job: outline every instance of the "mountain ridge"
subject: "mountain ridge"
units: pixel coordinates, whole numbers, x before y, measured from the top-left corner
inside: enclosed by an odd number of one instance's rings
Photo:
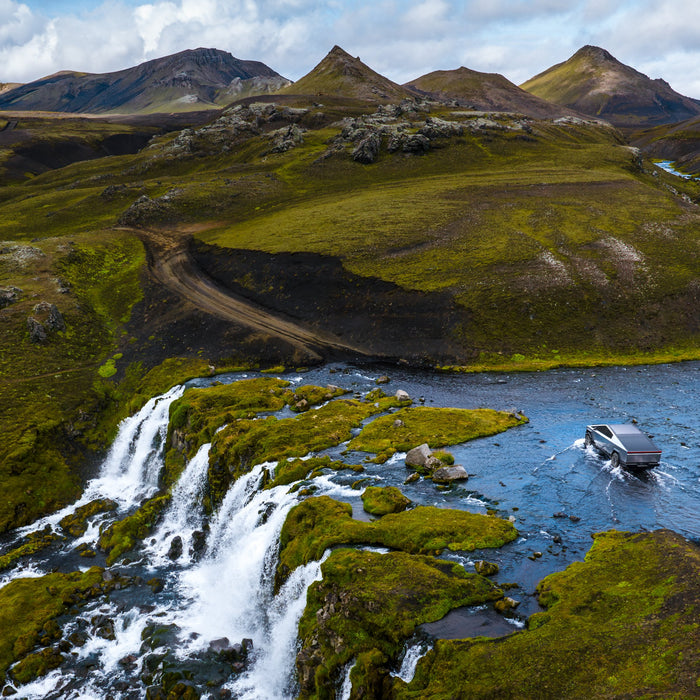
[[[459,106],[486,111],[516,111],[535,118],[553,118],[578,114],[574,110],[555,104],[531,94],[515,85],[501,74],[480,72],[462,66],[453,70],[437,70],[405,83],[403,86],[442,100],[450,99],[456,100]]]
[[[85,113],[126,113],[197,110],[223,106],[252,91],[270,92],[289,82],[262,62],[238,59],[228,52],[207,48],[188,50],[142,63],[133,67],[109,73],[87,73],[75,71],[61,71],[0,94],[0,110],[46,111]]]

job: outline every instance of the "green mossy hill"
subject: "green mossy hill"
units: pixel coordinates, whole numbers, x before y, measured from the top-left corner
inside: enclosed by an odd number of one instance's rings
[[[380,516],[404,511],[410,505],[411,501],[396,487],[373,487],[371,486],[366,488],[362,494],[363,507],[365,511],[371,514]]]
[[[312,457],[308,459],[283,459],[279,461],[274,471],[274,479],[267,484],[264,488],[273,488],[277,486],[286,485],[308,478],[312,478],[326,469],[337,471],[344,470],[363,471],[365,467],[334,460],[327,456],[321,457]]]
[[[395,398],[387,397],[379,390],[374,390],[362,400],[348,399],[336,399],[315,410],[301,413],[297,417],[284,419],[270,417],[265,420],[239,419],[215,435],[210,453],[209,480],[209,491],[205,498],[205,505],[211,510],[221,501],[232,481],[262,462],[292,457],[299,457],[337,445],[352,438],[351,429],[359,426],[366,418],[399,405]]]
[[[469,409],[418,407],[408,407],[390,415],[380,417],[363,427],[362,432],[349,443],[349,449],[388,455],[396,451],[406,451],[421,444],[426,443],[432,448],[456,444],[477,438],[497,434],[510,428],[528,422],[525,417],[489,409]],[[395,425],[395,420],[402,420],[402,425]]]
[[[99,545],[107,554],[107,564],[111,565],[121,556],[132,549],[152,531],[159,521],[164,510],[170,502],[170,494],[154,497],[144,502],[144,504],[132,514],[111,524],[100,536]]]
[[[700,662],[700,613],[698,609],[697,583],[700,572],[700,550],[672,531],[635,534],[614,531],[598,534],[586,559],[544,579],[538,587],[541,603],[549,609],[530,618],[528,630],[502,640],[438,641],[434,649],[420,662],[414,680],[408,685],[395,680],[394,697],[401,699],[464,697],[475,698],[515,697],[529,699],[653,697],[676,698],[697,697]]]
[[[19,659],[25,657],[45,637],[53,638],[50,627],[55,627],[54,620],[81,599],[100,594],[102,590],[102,569],[94,567],[84,573],[77,572],[68,574],[56,573],[37,578],[25,579],[16,579],[0,589],[0,677],[4,678],[10,665]]]
[[[364,657],[365,663],[388,676],[388,664],[396,659],[407,638],[411,636],[419,624],[440,619],[453,607],[483,603],[501,597],[503,593],[486,579],[476,574],[467,574],[462,566],[428,557],[411,555],[400,552],[381,554],[355,550],[341,549],[334,552],[321,566],[322,580],[311,585],[307,594],[307,604],[299,624],[299,635],[302,647],[297,657],[297,668],[300,684],[300,698],[335,698],[334,685],[339,681],[342,667],[360,654],[375,652],[370,658]],[[364,697],[357,688],[353,697]]]
[[[278,587],[296,567],[321,558],[326,549],[339,545],[361,544],[383,546],[413,554],[439,554],[442,550],[463,551],[501,546],[517,538],[517,531],[511,522],[493,516],[470,513],[465,511],[424,506],[399,513],[388,514],[371,523],[352,519],[352,506],[324,496],[305,499],[290,511],[280,534],[279,560],[276,582]]]
[[[110,512],[117,509],[117,503],[110,499],[96,499],[87,504],[79,507],[73,513],[62,518],[59,524],[66,533],[74,537],[78,537],[85,533],[87,529],[87,519],[95,514],[105,512]]]
[[[0,389],[3,399],[0,409],[0,429],[4,437],[0,449],[0,474],[4,496],[0,508],[0,531],[29,522],[74,500],[81,490],[74,469],[85,457],[85,450],[106,447],[107,442],[95,434],[100,412],[110,404],[108,391],[103,387],[97,371],[113,341],[118,326],[140,295],[138,272],[144,258],[141,243],[121,233],[108,233],[95,242],[77,231],[68,243],[42,239],[30,245],[18,242],[0,245],[0,285],[11,284],[23,290],[17,301],[3,310],[3,339],[0,343]],[[43,323],[45,339],[32,338],[28,329],[28,319],[38,317],[37,302],[56,308]]]

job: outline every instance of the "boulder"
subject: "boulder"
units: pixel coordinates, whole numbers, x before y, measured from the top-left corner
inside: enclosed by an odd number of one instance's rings
[[[376,132],[370,132],[368,135],[361,139],[353,151],[352,156],[354,161],[364,164],[369,164],[374,163],[379,153],[381,141],[380,135]]]
[[[1,309],[17,301],[23,292],[20,288],[13,286],[9,286],[5,287],[0,287],[0,309]]]
[[[483,576],[491,576],[496,575],[499,571],[499,567],[497,563],[490,562],[483,560],[479,560],[475,562],[475,569],[477,573]]]
[[[27,320],[27,328],[29,333],[30,341],[37,344],[42,344],[47,341],[48,337],[46,330],[43,324],[38,321],[33,317],[30,316]]]
[[[429,457],[431,457],[432,453],[427,443],[425,443],[412,449],[406,454],[405,463],[407,467],[424,467]]]
[[[435,456],[431,454],[427,459],[424,466],[429,472],[433,472],[438,469],[444,466],[443,462]]]
[[[191,558],[195,561],[199,560],[204,552],[206,545],[206,533],[202,531],[196,531],[192,533],[192,540],[189,552]]]
[[[495,602],[494,605],[495,608],[498,612],[503,613],[513,610],[519,606],[519,602],[510,597],[507,596],[502,599]]]
[[[61,314],[56,305],[48,302],[40,302],[33,307],[33,315],[27,319],[27,327],[30,337],[31,342],[41,344],[47,341],[49,332],[65,331],[66,327],[65,322]]]
[[[390,378],[386,375],[383,375],[375,379],[375,383],[379,385],[382,384],[386,384],[390,382]]]
[[[402,389],[398,389],[395,395],[395,398],[399,401],[411,401],[411,397],[410,396],[405,390]]]
[[[459,480],[468,480],[468,474],[462,465],[455,465],[453,466],[444,466],[437,469],[432,473],[432,478],[435,483],[450,483]]]
[[[428,138],[421,134],[414,134],[406,137],[406,138],[403,142],[402,150],[406,153],[417,154],[425,154],[430,148],[430,142]]]
[[[168,557],[173,561],[178,559],[182,555],[183,551],[183,542],[181,536],[178,535],[172,538],[170,546],[168,553]]]

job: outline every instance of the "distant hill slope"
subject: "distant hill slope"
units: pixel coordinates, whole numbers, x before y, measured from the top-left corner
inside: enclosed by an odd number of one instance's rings
[[[642,149],[646,155],[652,158],[675,161],[675,167],[684,172],[700,176],[700,116],[675,124],[663,125],[633,134],[630,138],[630,143]]]
[[[314,69],[294,83],[280,90],[281,94],[310,95],[321,95],[326,94],[351,98],[381,102],[399,101],[405,98],[414,96],[413,92],[392,81],[371,69],[358,58],[353,57],[341,48],[336,45]]]
[[[677,122],[700,115],[700,103],[676,92],[662,79],[652,79],[619,61],[602,48],[586,45],[566,61],[550,68],[522,84],[522,88],[539,97],[577,110],[586,114],[604,118],[617,126],[628,127],[640,127]]]
[[[241,60],[222,50],[198,48],[146,62],[135,67],[111,73],[93,74],[64,71],[18,87],[0,95],[0,110],[48,111],[86,113],[137,113],[170,112],[200,110],[227,104],[243,96],[271,92],[288,83],[286,79],[261,62]]]
[[[23,84],[19,83],[1,83],[0,81],[0,94],[2,94],[9,91],[17,88],[21,86]]]
[[[536,118],[554,118],[573,114],[572,110],[536,96],[520,88],[499,74],[476,71],[463,67],[453,70],[444,70],[434,71],[404,85],[406,88],[419,91],[441,100],[454,99],[462,106],[473,108],[477,110],[492,111],[518,112]]]

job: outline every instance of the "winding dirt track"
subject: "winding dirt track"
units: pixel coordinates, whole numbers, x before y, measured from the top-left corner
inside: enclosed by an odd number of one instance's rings
[[[212,279],[197,265],[188,252],[189,234],[172,231],[134,230],[143,241],[148,253],[149,268],[155,279],[168,289],[183,297],[198,308],[221,319],[246,326],[256,331],[282,339],[318,360],[322,360],[328,355],[357,355],[366,356],[371,354],[364,349],[344,342],[331,334],[306,328],[293,321],[274,314],[221,286]]]

